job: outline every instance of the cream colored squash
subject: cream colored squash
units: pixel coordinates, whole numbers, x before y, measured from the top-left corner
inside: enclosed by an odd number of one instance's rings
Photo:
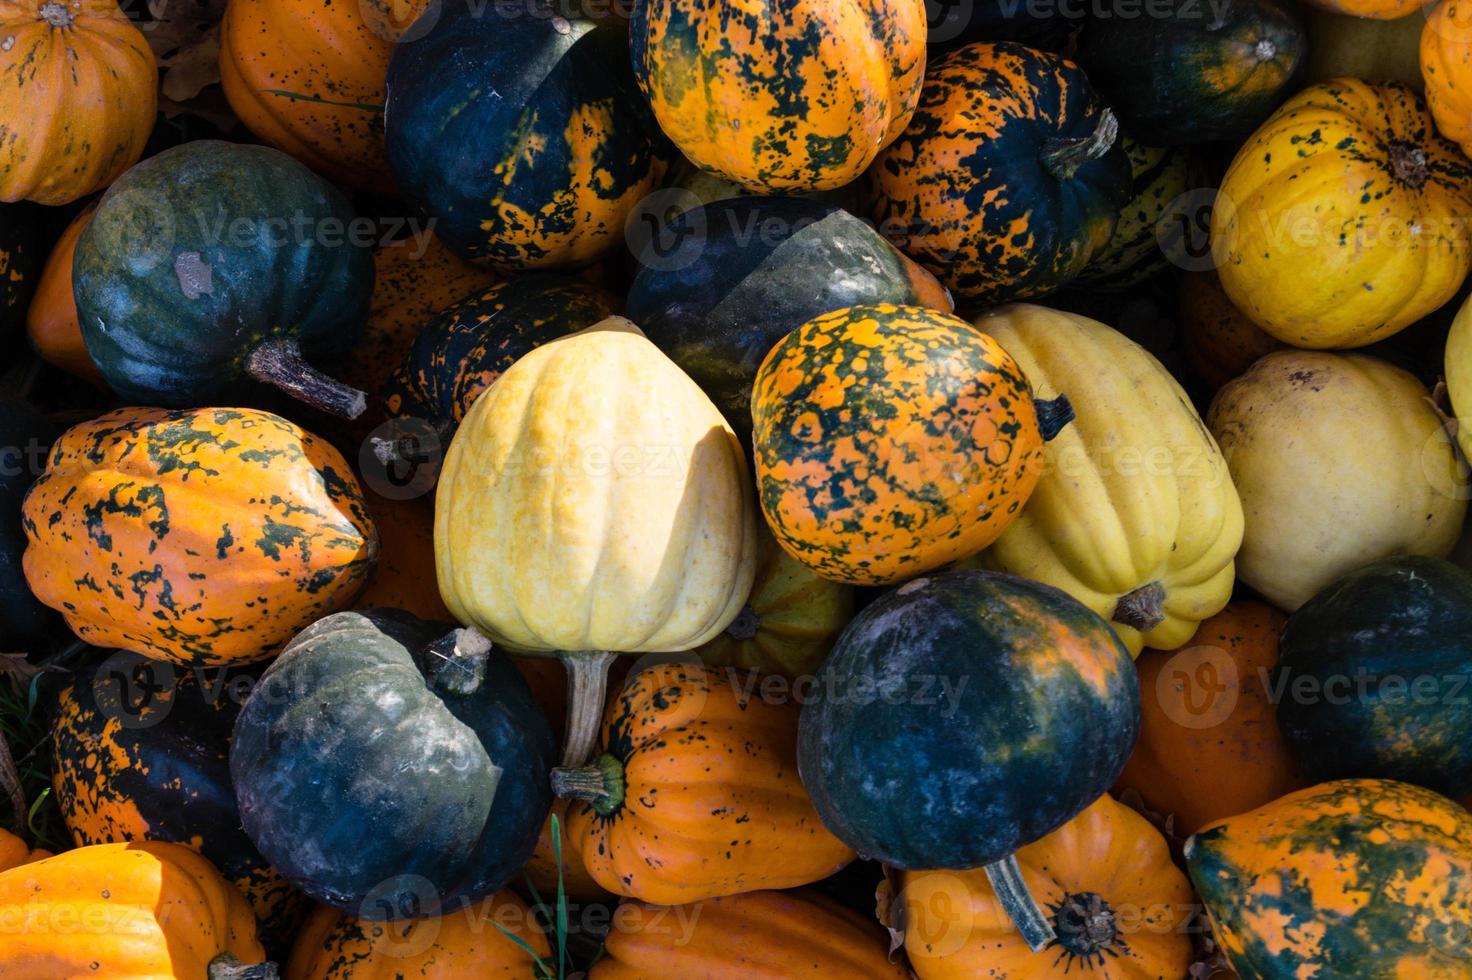
[[[981,564],[1055,585],[1107,618],[1134,655],[1144,646],[1171,650],[1188,642],[1200,621],[1220,611],[1231,596],[1234,558],[1244,533],[1242,511],[1222,455],[1180,386],[1152,355],[1118,332],[1094,320],[1033,305],[1021,304],[1000,307],[976,320],[977,327],[995,338],[1021,366],[1040,400],[1066,391],[1077,417],[1046,446],[1047,469],[1021,515],[979,559]]]
[[[1447,339],[1444,357],[1444,374],[1447,394],[1458,422],[1455,428],[1455,435],[1465,458],[1472,459],[1472,299],[1468,299],[1460,308],[1454,319]]]
[[[1406,554],[1446,557],[1457,539],[1468,504],[1462,466],[1423,385],[1409,373],[1367,355],[1286,350],[1269,354],[1218,393],[1208,413],[1208,423],[1226,455],[1246,513],[1246,533],[1237,568],[1241,579],[1277,606],[1290,613],[1323,588],[1354,569],[1383,557]]]
[[[691,650],[719,634],[738,615],[752,587],[757,543],[755,510],[745,459],[735,435],[702,391],[627,319],[615,317],[534,350],[515,363],[473,405],[448,449],[436,497],[435,550],[440,591],[451,613],[495,642],[530,655],[561,656],[570,667],[572,687],[565,757],[582,764],[602,710],[602,679],[610,654]]]

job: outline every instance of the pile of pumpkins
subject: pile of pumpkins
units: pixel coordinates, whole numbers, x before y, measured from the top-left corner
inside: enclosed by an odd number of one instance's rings
[[[47,721],[42,743],[12,747],[43,769],[67,840],[39,839],[16,792],[15,835],[0,830],[0,977],[718,977],[1472,978],[1472,547],[1459,544],[1472,488],[1472,313],[1472,7],[1452,0],[1246,0],[1083,5],[903,0],[637,0],[629,4],[228,0],[218,27],[220,88],[238,127],[211,139],[159,125],[159,64],[134,11],[110,0],[7,0],[0,26],[0,645]]]

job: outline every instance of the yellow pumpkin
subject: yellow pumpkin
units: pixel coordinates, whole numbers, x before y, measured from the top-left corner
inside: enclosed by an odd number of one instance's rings
[[[1241,148],[1223,180],[1211,223],[1212,250],[1221,282],[1232,302],[1275,338],[1299,348],[1359,347],[1389,336],[1438,308],[1455,294],[1472,264],[1466,217],[1472,210],[1472,164],[1449,142],[1439,137],[1423,102],[1403,84],[1374,85],[1346,78],[1312,85],[1285,103]]]
[[[1087,318],[1024,303],[999,308],[976,320],[978,328],[995,338],[1021,366],[1039,399],[1067,391],[1076,419],[1046,445],[1047,469],[1021,514],[979,560],[983,565],[1039,580],[1064,590],[1108,620],[1133,654],[1142,648],[1175,649],[1189,640],[1201,621],[1221,610],[1231,596],[1234,557],[1242,540],[1243,514],[1224,459],[1181,388],[1153,356],[1117,331]]]
[[[1463,467],[1425,388],[1410,373],[1367,355],[1285,350],[1268,354],[1218,393],[1207,414],[1208,425],[1222,447],[1242,501],[1246,530],[1237,565],[1240,578],[1275,605],[1290,613],[1325,586],[1353,570],[1384,556],[1409,554],[1445,557],[1453,548],[1467,508]]]
[[[67,204],[108,185],[140,158],[155,121],[158,84],[156,61],[142,33],[114,0],[0,0],[0,132],[0,201],[28,200],[47,205]]]
[[[752,585],[757,541],[753,494],[738,440],[710,399],[630,322],[615,316],[535,349],[516,362],[472,405],[446,455],[436,496],[435,551],[441,595],[454,617],[503,645],[530,655],[560,656],[569,667],[571,686],[564,764],[581,765],[591,749],[602,707],[605,672],[610,653],[689,651],[721,633],[739,613]]]
[[[1444,358],[1444,374],[1448,397],[1457,420],[1453,430],[1465,458],[1472,459],[1472,298],[1462,304],[1454,319],[1447,339]]]

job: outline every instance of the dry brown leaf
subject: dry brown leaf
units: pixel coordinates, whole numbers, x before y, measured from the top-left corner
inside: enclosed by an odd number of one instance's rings
[[[172,102],[186,103],[196,98],[207,87],[220,81],[219,63],[220,37],[218,24],[212,26],[207,34],[196,43],[180,50],[164,73],[161,88],[162,95]]]

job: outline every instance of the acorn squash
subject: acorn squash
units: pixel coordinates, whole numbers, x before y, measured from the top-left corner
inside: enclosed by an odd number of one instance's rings
[[[1183,196],[1200,185],[1202,178],[1194,159],[1186,149],[1149,146],[1127,138],[1121,138],[1132,168],[1132,197],[1122,210],[1109,243],[1098,251],[1074,282],[1076,286],[1113,292],[1129,290],[1170,267],[1171,260],[1160,247],[1166,231],[1174,232],[1180,222],[1189,220],[1189,216],[1182,208]]]
[[[987,566],[1042,581],[1064,590],[1107,620],[1134,654],[1145,645],[1171,650],[1187,643],[1201,621],[1221,610],[1231,596],[1235,556],[1243,538],[1242,508],[1220,451],[1179,385],[1153,356],[1115,330],[1086,318],[1023,303],[994,310],[975,323],[1011,353],[1041,399],[1067,392],[1077,416],[1046,448],[1047,468],[1020,514],[979,560]]]

